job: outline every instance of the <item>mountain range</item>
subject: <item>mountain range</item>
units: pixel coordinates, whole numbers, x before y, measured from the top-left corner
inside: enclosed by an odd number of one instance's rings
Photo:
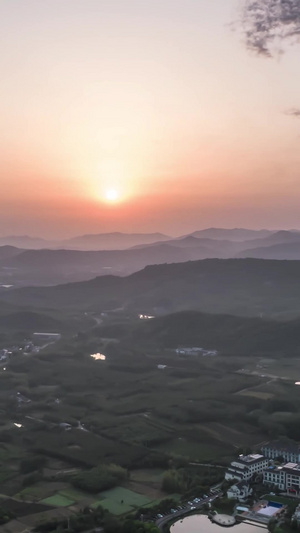
[[[24,286],[33,285],[54,285],[59,283],[81,281],[108,274],[125,276],[142,269],[147,265],[183,262],[214,258],[226,259],[231,258],[247,258],[300,260],[300,232],[286,231],[271,232],[267,230],[258,231],[237,229],[227,230],[211,228],[207,230],[202,230],[189,235],[171,239],[162,234],[109,234],[80,237],[76,240],[77,244],[85,242],[95,243],[102,239],[102,243],[108,242],[109,238],[121,245],[136,243],[127,249],[101,250],[51,249],[23,249],[8,245],[0,247],[0,287],[4,285]],[[153,242],[158,237],[162,240]],[[241,237],[247,240],[236,240]],[[214,238],[206,236],[211,234]],[[144,242],[138,242],[143,238]]]
[[[47,240],[42,238],[32,237],[27,235],[15,236],[16,235],[0,237],[0,246],[5,246],[7,245],[25,249],[64,249],[87,250],[119,250],[141,245],[173,240],[170,236],[160,233],[131,233],[114,232],[110,233],[88,234],[64,240]],[[189,235],[196,238],[205,238],[221,240],[243,241],[258,238],[263,238],[273,234],[275,231],[267,230],[260,230],[242,229],[236,228],[232,229],[214,228],[207,228],[207,229],[196,231]],[[190,236],[185,235],[179,238]]]
[[[96,250],[125,249],[140,244],[146,244],[154,242],[158,242],[171,239],[169,236],[159,233],[128,233],[114,232],[112,233],[88,234],[64,240],[48,240],[41,238],[37,238],[26,235],[18,236],[12,236],[0,237],[0,246],[8,245],[26,249],[64,249],[87,250]]]

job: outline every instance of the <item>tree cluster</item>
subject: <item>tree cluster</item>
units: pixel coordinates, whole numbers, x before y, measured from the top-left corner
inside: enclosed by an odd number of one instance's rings
[[[110,464],[112,465],[100,465],[88,471],[84,471],[77,474],[72,478],[72,482],[73,486],[82,490],[92,493],[96,493],[113,487],[117,485],[128,477],[128,471],[120,466]]]

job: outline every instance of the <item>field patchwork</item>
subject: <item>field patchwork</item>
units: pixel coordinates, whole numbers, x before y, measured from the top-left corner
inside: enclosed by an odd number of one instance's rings
[[[90,507],[95,508],[100,506],[108,510],[113,514],[118,516],[124,514],[151,503],[151,499],[146,496],[122,487],[117,487],[107,491],[105,491],[99,494],[99,499]]]
[[[75,501],[68,498],[67,497],[60,494],[55,495],[47,498],[41,501],[40,503],[48,505],[55,507],[67,507],[74,504],[76,502]]]

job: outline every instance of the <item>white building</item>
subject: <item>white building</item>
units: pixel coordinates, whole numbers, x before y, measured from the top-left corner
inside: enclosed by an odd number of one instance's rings
[[[237,500],[241,502],[246,500],[252,493],[252,489],[247,482],[243,481],[240,481],[229,488],[227,492],[227,496],[229,499],[233,499]]]
[[[274,486],[283,491],[290,492],[291,494],[300,495],[300,463],[294,463],[290,462],[281,466],[275,467],[270,467],[264,472],[263,481],[266,485]]]
[[[262,474],[268,466],[268,459],[262,455],[258,454],[251,454],[246,456],[242,455],[236,460],[231,463],[228,469],[225,474],[225,480],[240,480],[249,481],[254,474]]]
[[[290,441],[286,439],[280,439],[282,440],[273,441],[266,444],[261,448],[261,450],[264,456],[270,459],[275,459],[279,457],[282,457],[284,461],[289,462],[300,463],[300,446],[296,442]]]

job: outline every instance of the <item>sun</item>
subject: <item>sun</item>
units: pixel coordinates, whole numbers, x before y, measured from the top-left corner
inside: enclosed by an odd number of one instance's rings
[[[105,199],[109,202],[116,202],[120,199],[120,195],[117,189],[107,189],[105,193]]]

